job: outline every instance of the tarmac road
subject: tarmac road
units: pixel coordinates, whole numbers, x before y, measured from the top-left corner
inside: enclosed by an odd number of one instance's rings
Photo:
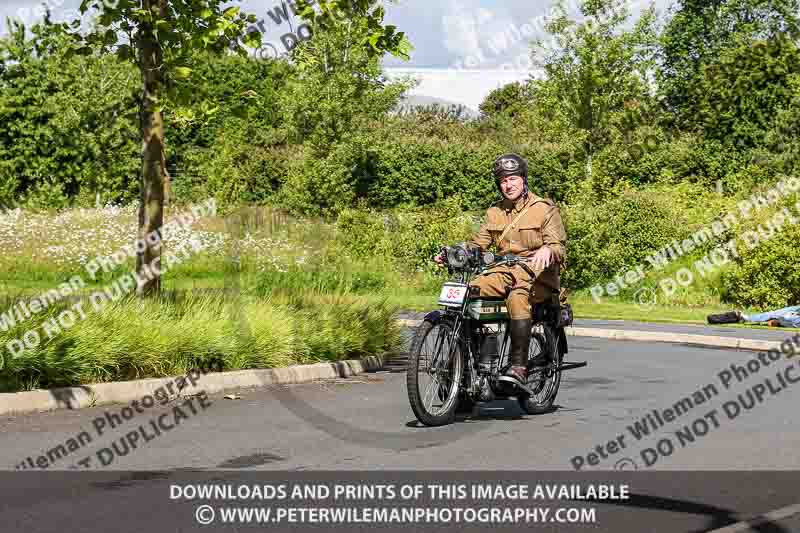
[[[798,407],[800,396],[800,361],[751,362],[748,376],[734,377],[731,364],[746,366],[757,354],[674,345],[571,338],[568,360],[588,360],[590,366],[565,374],[554,413],[536,416],[524,415],[513,400],[483,405],[451,426],[425,429],[417,424],[407,401],[404,374],[375,373],[344,380],[239,391],[240,399],[224,399],[220,394],[179,404],[183,415],[176,420],[174,404],[148,410],[112,429],[108,425],[122,405],[6,417],[0,423],[0,458],[7,469],[24,469],[44,456],[50,471],[70,468],[98,470],[126,480],[124,470],[162,471],[121,485],[122,490],[139,491],[184,469],[215,470],[217,476],[235,475],[245,470],[294,472],[343,471],[372,471],[379,479],[382,472],[469,471],[524,470],[576,476],[575,467],[597,479],[630,474],[649,495],[629,504],[617,528],[630,524],[631,515],[650,524],[636,531],[703,531],[728,525],[742,518],[795,504],[800,471]],[[2,514],[24,521],[38,515],[17,489],[13,499],[4,494]],[[171,426],[145,443],[140,431],[135,449],[125,445],[125,435],[160,418]],[[68,495],[52,484],[53,512],[85,501],[73,490]],[[794,531],[799,511],[758,531]],[[640,513],[662,513],[676,527],[659,529]],[[660,417],[664,426],[649,435],[640,435],[644,423],[657,425]],[[70,438],[78,442],[82,431],[92,439],[69,451]],[[617,522],[620,506],[605,505],[611,512],[608,524]],[[753,408],[743,409],[737,395],[755,400]],[[103,435],[98,435],[96,418],[106,420]],[[29,476],[27,480],[41,489],[41,483]],[[67,453],[52,452],[62,443]],[[82,531],[78,524],[63,531]],[[149,530],[137,522],[136,531]],[[725,470],[754,472],[733,474]]]
[[[419,427],[407,402],[404,373],[372,373],[344,380],[240,391],[241,400],[222,399],[222,395],[211,395],[204,410],[197,400],[182,409],[186,416],[170,429],[122,456],[118,452],[107,467],[94,460],[88,467],[130,470],[149,469],[245,467],[286,470],[343,469],[508,469],[510,452],[522,455],[514,467],[541,470],[572,469],[574,456],[585,456],[583,469],[612,469],[623,457],[642,464],[641,450],[655,445],[660,438],[645,435],[638,441],[629,429],[655,409],[662,414],[697,391],[713,384],[718,394],[707,388],[703,399],[662,428],[660,435],[670,437],[677,447],[671,455],[661,458],[649,469],[800,470],[800,430],[797,425],[800,384],[789,383],[776,393],[763,392],[761,402],[730,420],[722,405],[738,397],[771,376],[773,390],[782,386],[774,374],[793,362],[782,360],[763,367],[740,382],[733,376],[727,391],[718,374],[756,357],[753,353],[649,343],[609,341],[601,339],[571,338],[569,360],[587,360],[590,366],[565,373],[553,413],[536,416],[524,415],[513,400],[480,405],[476,412],[443,429]],[[0,421],[0,462],[10,470],[29,457],[33,459],[86,430],[93,441],[51,462],[51,469],[66,469],[83,459],[165,412],[172,416],[171,405],[142,412],[114,429],[104,413],[119,414],[121,406],[9,416]],[[625,447],[590,466],[587,455],[598,445],[605,446],[621,434]],[[714,415],[697,424],[694,442],[688,442],[684,431],[680,446],[674,433],[714,410]],[[98,435],[92,421],[106,417],[102,435]],[[800,367],[788,375],[800,376]]]

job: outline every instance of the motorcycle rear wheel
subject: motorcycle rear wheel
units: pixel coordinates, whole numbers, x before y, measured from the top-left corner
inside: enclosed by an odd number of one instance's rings
[[[541,353],[545,358],[546,364],[532,366],[528,365],[529,373],[526,386],[535,392],[533,396],[519,396],[517,400],[522,410],[531,415],[536,415],[551,412],[560,385],[561,373],[557,370],[561,363],[562,355],[559,348],[558,337],[555,331],[550,325],[541,324],[534,327],[529,354],[529,362],[534,361]]]
[[[441,320],[435,323],[426,319],[418,328],[410,350],[406,377],[408,398],[414,414],[421,423],[427,426],[442,426],[453,422],[459,402],[459,386],[463,372],[463,353],[461,343],[453,337],[453,326],[448,320]],[[452,342],[455,342],[451,356],[446,362]],[[426,383],[429,377],[431,382]]]

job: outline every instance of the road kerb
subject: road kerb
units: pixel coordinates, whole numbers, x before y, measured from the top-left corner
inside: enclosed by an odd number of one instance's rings
[[[66,408],[73,409],[116,403],[127,403],[138,399],[173,381],[173,377],[97,384],[57,389],[0,394],[0,415],[17,414]],[[206,374],[199,381],[196,387],[188,386],[181,392],[180,396],[189,396],[202,390],[208,393],[220,392],[233,389],[262,386],[266,384],[286,384],[305,383],[317,380],[352,376],[381,368],[384,360],[379,357],[371,357],[366,359],[304,365],[273,369],[258,369]],[[595,328],[568,327],[564,329],[568,336],[647,342],[661,342],[717,348],[754,351],[767,351],[780,348],[781,342],[739,338],[636,330],[619,330]],[[397,321],[403,327],[415,327],[421,324],[421,320],[402,319]]]
[[[717,348],[724,348],[753,351],[768,351],[772,349],[780,349],[781,342],[751,339],[678,333],[632,330],[621,330],[578,327],[566,327],[565,332],[568,336],[602,338],[613,340],[620,340],[650,342],[661,342]],[[397,321],[404,327],[418,327],[423,320],[414,320],[402,319]]]
[[[768,351],[772,349],[780,349],[781,342],[729,337],[690,334],[633,330],[617,330],[575,327],[568,327],[564,329],[568,336],[603,338],[615,340],[622,340],[646,342],[660,342],[716,348],[725,348],[738,350],[759,351]]]
[[[6,415],[62,409],[76,409],[109,404],[128,403],[153,394],[158,389],[174,382],[177,377],[166,377],[120,382],[113,382],[54,389],[0,394],[0,415]],[[256,369],[204,374],[193,387],[190,383],[178,394],[172,395],[173,398],[190,396],[199,392],[214,393],[227,390],[268,385],[309,383],[316,380],[348,377],[383,368],[383,358],[371,356],[360,360],[351,360],[303,365],[272,369]]]

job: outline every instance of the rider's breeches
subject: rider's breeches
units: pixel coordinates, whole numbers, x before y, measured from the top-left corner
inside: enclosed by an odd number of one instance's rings
[[[515,320],[528,319],[532,318],[531,313],[531,305],[549,300],[555,292],[551,288],[541,283],[520,266],[497,268],[489,274],[478,276],[469,285],[480,288],[480,297],[502,297],[506,299],[506,304],[511,319]]]

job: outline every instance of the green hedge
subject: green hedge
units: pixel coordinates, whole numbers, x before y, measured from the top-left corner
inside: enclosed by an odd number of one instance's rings
[[[649,268],[647,257],[676,240],[682,240],[711,220],[721,208],[713,198],[700,187],[684,184],[680,186],[665,186],[642,189],[617,189],[607,192],[603,202],[579,201],[566,207],[563,211],[568,236],[567,265],[562,282],[572,289],[584,288],[609,279],[642,263]]]
[[[36,207],[63,207],[70,204],[93,205],[99,193],[101,203],[118,201],[127,202],[137,197],[140,162],[139,154],[140,144],[135,99],[139,78],[134,69],[117,61],[112,57],[63,59],[59,54],[37,57],[23,47],[8,47],[0,57],[0,192],[0,204]]]
[[[776,231],[770,238],[761,240],[758,245],[748,250],[746,246],[740,246],[740,256],[734,267],[722,272],[723,296],[725,300],[740,306],[766,309],[783,307],[800,303],[800,226],[787,224],[781,231]],[[791,213],[797,217],[797,211],[792,208]],[[765,230],[765,235],[770,234]]]
[[[348,253],[362,260],[380,259],[404,272],[438,272],[432,259],[442,245],[451,244],[468,240],[477,228],[479,216],[473,213],[462,213],[460,207],[462,201],[457,195],[426,209],[382,212],[365,208],[343,210],[337,218],[337,243]]]

